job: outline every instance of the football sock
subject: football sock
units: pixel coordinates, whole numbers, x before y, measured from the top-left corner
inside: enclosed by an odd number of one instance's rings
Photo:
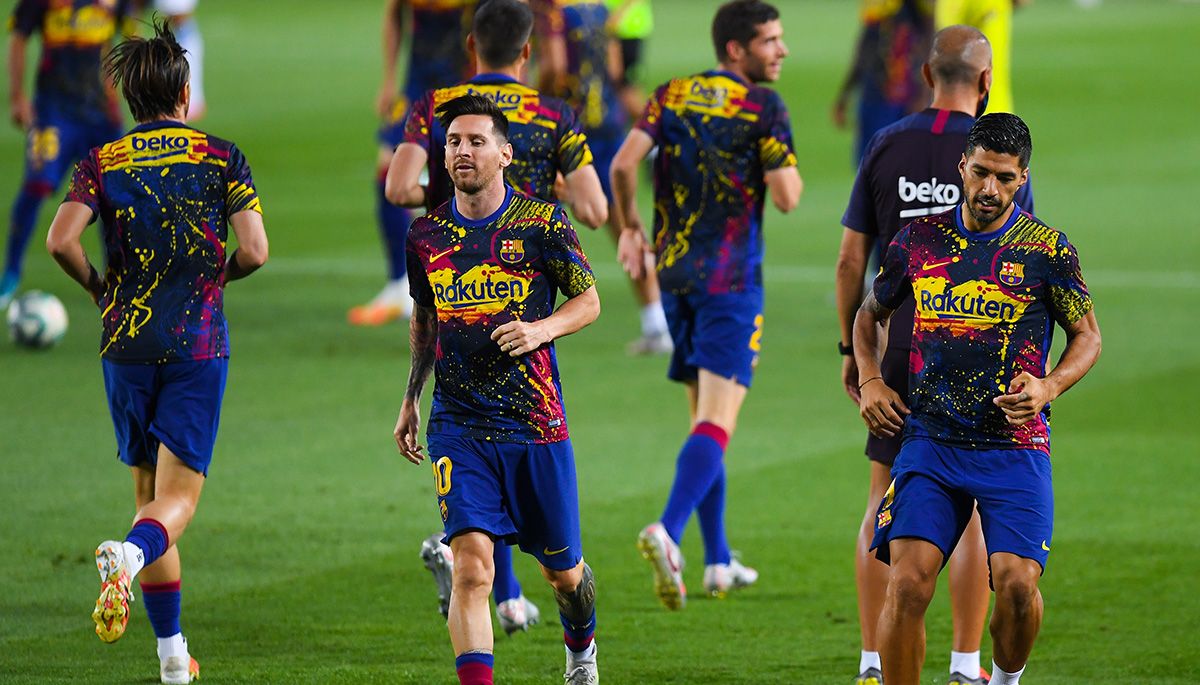
[[[585,659],[586,655],[594,646],[594,636],[596,624],[595,601],[595,585],[594,576],[589,566],[584,563],[582,582],[570,593],[555,593],[560,612],[560,620],[564,630],[564,643],[574,658]]]
[[[641,330],[643,336],[649,336],[656,335],[667,332],[668,328],[661,302],[655,301],[642,307],[640,314]]]
[[[8,239],[4,273],[18,280],[23,270],[23,264],[26,250],[33,233],[40,206],[53,190],[48,184],[31,182],[23,185],[12,208],[10,228]]]
[[[859,673],[863,673],[870,668],[881,669],[881,662],[879,653],[875,651],[870,651],[862,650],[860,658]]]
[[[511,547],[501,542],[495,545],[493,557],[495,570],[493,586],[493,595],[497,605],[505,601],[519,597],[522,590],[520,584],[515,575],[513,567],[513,557]]]
[[[980,653],[978,650],[973,652],[962,652],[952,651],[949,670],[950,674],[957,673],[973,678],[979,677],[980,669]]]
[[[154,519],[142,519],[137,521],[127,535],[123,545],[126,563],[131,577],[135,577],[142,568],[154,563],[169,547],[168,536],[164,526]]]
[[[484,651],[472,651],[457,656],[455,662],[460,685],[493,685],[494,654],[490,652]]]
[[[705,564],[728,564],[731,560],[731,554],[726,537],[724,520],[726,481],[724,464],[720,463],[717,478],[699,503],[697,512],[705,547]]]
[[[384,195],[384,183],[385,175],[381,175],[377,182],[377,208],[378,220],[388,260],[389,278],[394,281],[403,278],[406,274],[406,240],[412,217],[409,209],[391,204]]]
[[[720,471],[725,447],[728,441],[728,435],[723,429],[711,423],[702,422],[697,424],[683,446],[677,459],[675,479],[661,521],[668,535],[677,543],[681,540],[688,519],[703,497],[710,490]]]
[[[1018,685],[1020,678],[1026,667],[1022,667],[1020,670],[1011,673],[1003,670],[993,662],[993,665],[990,685]]]
[[[148,583],[141,583],[142,594],[147,614],[155,635],[160,641],[160,647],[163,640],[181,634],[180,620],[181,608],[181,582],[177,580],[173,582],[152,584]],[[160,656],[170,656],[171,654],[163,655],[160,648]]]
[[[188,656],[186,641],[181,632],[169,637],[157,639],[157,652],[160,660],[172,657]]]

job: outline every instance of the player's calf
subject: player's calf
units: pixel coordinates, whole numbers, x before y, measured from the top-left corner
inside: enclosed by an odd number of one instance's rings
[[[547,576],[555,590],[555,596],[564,630],[564,642],[567,653],[565,679],[569,684],[591,685],[599,682],[594,637],[596,624],[595,601],[595,582],[593,572],[586,563],[582,563],[578,581],[572,584],[576,574],[571,572],[548,572]]]

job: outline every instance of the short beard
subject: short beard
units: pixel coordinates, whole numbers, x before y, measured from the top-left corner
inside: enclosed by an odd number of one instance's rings
[[[998,219],[1005,213],[1012,204],[1012,199],[1007,205],[999,206],[995,215],[990,219],[976,211],[973,200],[967,202],[967,209],[974,221],[982,226],[985,226]]]
[[[475,180],[471,181],[461,181],[456,174],[452,174],[452,180],[455,187],[460,191],[468,195],[473,195],[478,193],[490,185],[494,178],[494,174],[486,177],[478,173],[478,168],[476,168]]]

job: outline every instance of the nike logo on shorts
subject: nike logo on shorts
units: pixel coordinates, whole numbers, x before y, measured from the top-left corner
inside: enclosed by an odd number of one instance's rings
[[[1046,551],[1050,551],[1051,548],[1048,546],[1045,540],[1043,540],[1042,545],[1041,544],[1043,550]]]
[[[569,545],[558,550],[552,551],[547,547],[544,547],[543,553],[547,556],[551,556],[563,553],[569,549]]]

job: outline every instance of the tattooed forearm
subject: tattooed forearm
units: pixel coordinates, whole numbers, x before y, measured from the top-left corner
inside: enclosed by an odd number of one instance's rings
[[[405,397],[415,402],[419,399],[427,380],[433,369],[436,356],[436,347],[438,324],[436,309],[415,304],[410,324],[411,367]]]

